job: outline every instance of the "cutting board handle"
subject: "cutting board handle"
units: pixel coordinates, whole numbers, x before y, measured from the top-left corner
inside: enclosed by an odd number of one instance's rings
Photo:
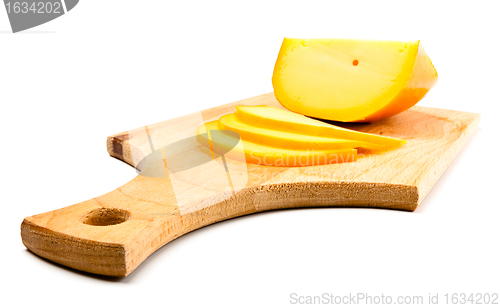
[[[93,199],[57,210],[25,218],[21,226],[21,234],[24,245],[31,251],[42,257],[63,265],[80,270],[103,275],[123,277],[129,274],[152,253],[167,243],[188,232],[222,220],[263,211],[299,207],[311,207],[341,205],[366,205],[389,208],[407,208],[417,203],[417,192],[411,187],[406,186],[333,182],[329,184],[325,183],[266,184],[242,189],[236,194],[220,195],[204,200],[192,209],[180,211],[173,191],[166,178],[145,177],[138,175],[134,180],[109,193]],[[410,201],[399,201],[393,196],[409,196]],[[322,198],[317,196],[331,196]]]
[[[147,178],[139,175],[135,179],[121,187],[105,195],[57,210],[25,218],[21,225],[21,234],[24,245],[31,251],[42,257],[66,266],[88,272],[112,276],[126,276],[131,272],[146,258],[157,249],[166,243],[190,230],[183,227],[182,220],[176,206],[170,190],[164,184],[162,189],[154,189],[154,187],[162,187],[163,178]]]

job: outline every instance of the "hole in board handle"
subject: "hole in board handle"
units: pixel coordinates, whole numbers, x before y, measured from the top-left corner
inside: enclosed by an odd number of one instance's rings
[[[114,225],[122,223],[128,220],[130,216],[130,212],[121,209],[111,208],[99,208],[91,211],[81,218],[82,223],[89,225],[98,226],[103,226]]]

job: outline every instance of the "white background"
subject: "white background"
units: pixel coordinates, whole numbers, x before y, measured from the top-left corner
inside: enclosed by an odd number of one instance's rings
[[[60,307],[76,306],[197,307],[269,307],[290,306],[290,294],[319,295],[325,292],[340,295],[363,292],[373,295],[423,295],[439,292],[442,304],[446,292],[500,292],[498,143],[499,81],[499,1],[341,1],[95,1],[83,0],[67,15],[28,31],[12,35],[6,12],[0,8],[0,76],[2,189],[2,302]],[[439,83],[419,105],[482,113],[482,118],[479,128],[419,208],[414,213],[388,210],[323,208],[267,212],[222,222],[185,235],[156,252],[126,279],[101,278],[60,267],[35,256],[22,246],[19,227],[24,217],[71,205],[108,192],[131,180],[137,174],[131,167],[108,156],[104,143],[108,135],[204,109],[272,91],[271,75],[281,42],[284,37],[334,37],[409,40],[420,39],[439,73]]]

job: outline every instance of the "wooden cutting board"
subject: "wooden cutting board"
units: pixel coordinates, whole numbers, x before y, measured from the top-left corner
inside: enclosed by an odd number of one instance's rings
[[[281,108],[273,93],[269,93],[163,122],[135,129],[108,137],[107,148],[110,155],[142,170],[141,174],[128,183],[107,194],[61,209],[25,218],[21,226],[23,244],[35,254],[66,266],[93,273],[114,276],[127,276],[148,256],[167,243],[188,232],[225,219],[268,210],[301,207],[340,206],[373,207],[414,211],[466,142],[478,125],[480,118],[479,114],[423,107],[415,107],[396,116],[370,124],[342,124],[342,126],[360,131],[406,139],[407,143],[399,149],[378,153],[360,153],[356,162],[306,167],[270,167],[243,163],[220,157],[212,159],[210,151],[198,144],[193,137],[199,124],[217,119],[224,114],[232,113],[236,105],[268,105]]]

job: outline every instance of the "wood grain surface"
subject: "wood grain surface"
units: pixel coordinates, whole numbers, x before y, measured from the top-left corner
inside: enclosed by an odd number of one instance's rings
[[[113,276],[126,276],[153,252],[172,240],[188,232],[222,220],[267,210],[299,207],[344,206],[373,207],[414,211],[455,157],[476,128],[480,118],[478,114],[416,106],[396,116],[370,124],[335,124],[360,131],[404,139],[408,142],[403,147],[387,152],[359,152],[357,162],[305,167],[272,167],[242,163],[221,157],[206,159],[210,152],[193,140],[197,127],[203,123],[217,119],[224,114],[232,113],[236,105],[268,105],[281,108],[271,93],[205,110],[178,118],[128,131],[108,137],[107,146],[109,154],[141,170],[135,179],[107,194],[61,209],[25,218],[21,226],[23,244],[35,254],[61,264],[87,272]]]

